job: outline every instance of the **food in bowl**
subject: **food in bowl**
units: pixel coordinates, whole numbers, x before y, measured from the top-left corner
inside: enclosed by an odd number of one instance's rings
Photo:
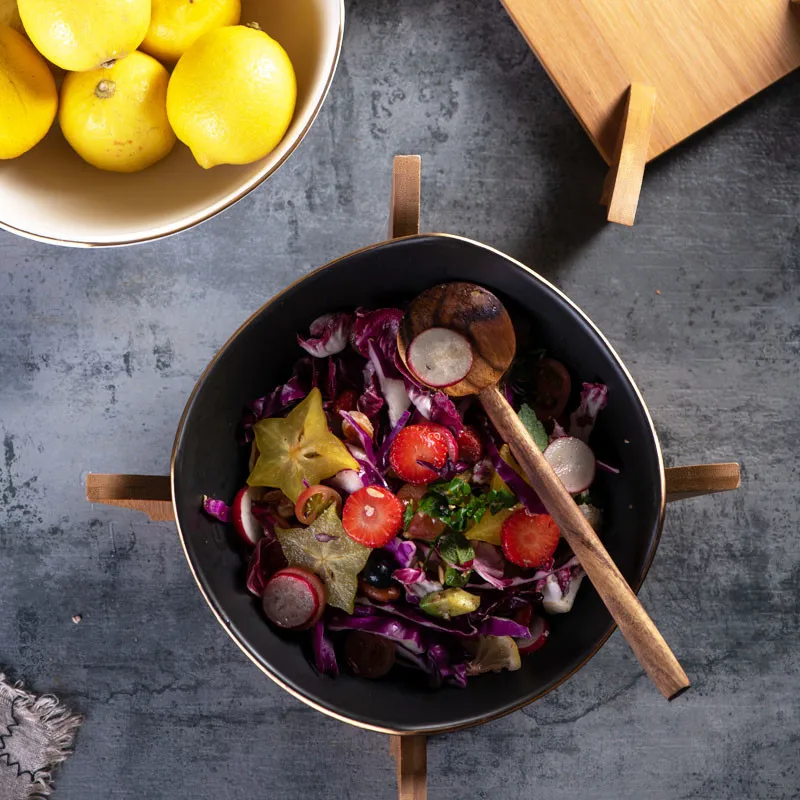
[[[251,449],[251,473],[230,506],[218,499],[204,498],[206,512],[232,524],[251,552],[245,587],[260,600],[265,617],[274,627],[308,639],[318,672],[337,675],[341,659],[357,675],[378,679],[397,667],[421,671],[431,684],[465,686],[469,677],[490,671],[520,669],[522,656],[545,645],[549,633],[548,614],[569,612],[584,574],[548,515],[479,405],[469,397],[457,401],[421,382],[414,372],[436,373],[436,363],[425,354],[437,353],[447,380],[458,380],[454,360],[469,368],[463,353],[449,360],[438,335],[418,344],[418,366],[407,368],[398,356],[396,338],[403,311],[394,307],[323,315],[297,341],[307,354],[295,363],[291,378],[248,406],[242,419],[241,438]],[[534,439],[594,527],[600,527],[602,502],[592,494],[597,463],[588,441],[598,415],[607,403],[606,386],[584,383],[577,406],[568,413],[573,381],[564,365],[540,351],[525,353],[510,370],[504,389]]]
[[[58,120],[65,139],[81,158],[99,169],[116,172],[139,172],[167,157],[177,139],[186,144],[199,165],[206,169],[221,164],[251,164],[267,156],[281,143],[293,119],[297,98],[297,80],[292,62],[283,47],[253,22],[240,26],[241,0],[193,6],[168,0],[125,0],[120,14],[120,4],[107,1],[89,4],[68,0],[21,0],[19,10],[28,40],[7,25],[0,25],[0,92],[5,93],[10,121],[15,121],[9,142],[0,141],[0,158],[15,158],[34,148],[49,131],[59,104]],[[51,69],[41,55],[66,72],[58,98]],[[49,23],[54,17],[61,22],[57,27]],[[3,11],[11,23],[15,18]]]

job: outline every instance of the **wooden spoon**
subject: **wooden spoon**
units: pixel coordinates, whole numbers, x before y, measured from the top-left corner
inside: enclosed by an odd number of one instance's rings
[[[516,341],[512,321],[499,299],[486,289],[472,283],[456,282],[436,286],[423,292],[409,306],[398,331],[398,349],[405,362],[408,345],[422,332],[432,327],[450,328],[468,338],[473,350],[473,363],[469,373],[463,380],[442,390],[453,397],[476,394],[498,432],[509,445],[531,485],[554,520],[643,667],[664,697],[671,700],[690,687],[689,680],[676,658],[581,512],[498,387],[499,382],[515,356]]]

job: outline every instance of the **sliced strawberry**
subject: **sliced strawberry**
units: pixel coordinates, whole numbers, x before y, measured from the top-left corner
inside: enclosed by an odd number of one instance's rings
[[[549,514],[532,514],[526,509],[518,509],[504,521],[501,530],[501,542],[504,555],[508,561],[525,568],[537,567],[545,563],[552,557],[559,542],[560,530]]]
[[[419,424],[424,426],[439,431],[444,438],[447,444],[447,457],[453,462],[459,460],[459,451],[457,439],[449,428],[429,421],[426,421]]]
[[[342,523],[349,537],[355,541],[370,548],[380,548],[389,542],[402,528],[403,506],[399,499],[389,490],[378,486],[369,486],[361,489],[350,495],[345,503],[342,518]]]
[[[304,630],[314,625],[322,615],[325,606],[326,596],[324,585],[317,575],[310,571],[299,567],[288,567],[275,573],[266,584],[262,598],[264,612],[270,621],[282,628],[297,630]]]
[[[264,534],[262,525],[252,513],[252,506],[256,493],[262,491],[254,487],[245,486],[236,495],[231,507],[231,517],[235,528],[242,540],[252,547],[262,538]]]
[[[400,478],[408,483],[419,485],[427,484],[439,477],[436,471],[446,464],[450,449],[455,445],[455,440],[450,431],[441,426],[430,424],[419,424],[405,427],[397,435],[392,443],[389,454],[389,459],[392,469]]]
[[[462,431],[457,440],[459,459],[469,464],[476,464],[483,457],[483,447],[477,430],[471,426],[466,426]]]

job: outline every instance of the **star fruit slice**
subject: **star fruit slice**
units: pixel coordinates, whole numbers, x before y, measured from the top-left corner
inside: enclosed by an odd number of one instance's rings
[[[329,430],[322,404],[321,392],[315,387],[305,399],[284,418],[272,418],[261,420],[254,425],[255,439],[259,457],[248,479],[248,485],[280,488],[294,503],[307,485],[317,484],[344,469],[358,470],[359,466],[340,439]]]
[[[303,567],[314,572],[322,579],[327,591],[327,603],[349,613],[353,612],[357,586],[357,577],[366,564],[371,549],[355,542],[347,534],[332,504],[308,528],[276,529],[276,534],[289,565]]]

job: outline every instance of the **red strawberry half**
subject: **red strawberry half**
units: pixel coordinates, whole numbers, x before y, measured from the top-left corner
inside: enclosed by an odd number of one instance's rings
[[[445,466],[450,449],[455,443],[454,438],[450,432],[441,426],[428,424],[406,426],[397,434],[390,448],[389,459],[392,468],[399,477],[406,482],[417,485],[427,484],[439,477],[438,470]]]
[[[459,460],[471,464],[475,464],[483,457],[483,449],[479,434],[475,428],[471,426],[466,426],[462,431],[457,440]]]
[[[560,530],[549,514],[532,514],[526,509],[518,509],[504,521],[501,530],[501,541],[503,552],[507,560],[521,567],[529,568],[541,566],[553,556],[560,538]]]
[[[403,506],[399,499],[389,490],[378,486],[369,486],[358,490],[349,496],[345,503],[342,516],[342,523],[349,537],[355,541],[370,548],[380,548],[389,542],[401,530],[403,514]]]

